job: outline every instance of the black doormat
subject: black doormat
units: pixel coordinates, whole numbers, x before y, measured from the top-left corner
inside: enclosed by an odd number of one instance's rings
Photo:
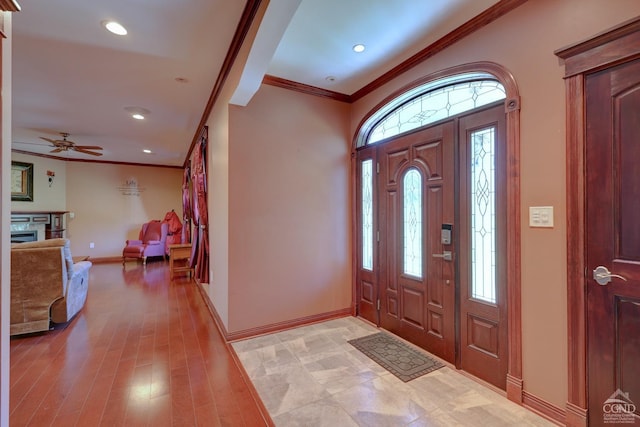
[[[409,346],[398,339],[385,333],[378,333],[371,335],[347,341],[352,345],[373,360],[404,382],[406,382],[438,369],[444,366],[442,363]]]

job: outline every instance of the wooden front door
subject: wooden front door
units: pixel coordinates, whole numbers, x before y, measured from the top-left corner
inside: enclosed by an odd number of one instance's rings
[[[506,248],[505,224],[506,220],[506,137],[504,106],[500,104],[459,116],[422,130],[358,150],[356,158],[356,204],[357,252],[356,296],[359,315],[496,386],[505,389],[508,362],[507,341]]]
[[[585,84],[586,94],[586,203],[587,345],[589,426],[595,426],[624,421],[640,423],[640,314],[640,65],[640,59],[586,76]]]
[[[378,192],[380,220],[383,232],[380,241],[380,326],[426,349],[451,363],[455,363],[455,276],[453,243],[443,244],[441,238],[442,224],[454,224],[454,120],[395,139],[380,147],[379,162],[380,166]]]

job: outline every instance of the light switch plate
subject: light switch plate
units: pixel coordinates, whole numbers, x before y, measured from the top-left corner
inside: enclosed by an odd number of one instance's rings
[[[540,206],[536,207],[529,207],[529,227],[545,227],[550,228],[554,227],[554,219],[553,206]]]

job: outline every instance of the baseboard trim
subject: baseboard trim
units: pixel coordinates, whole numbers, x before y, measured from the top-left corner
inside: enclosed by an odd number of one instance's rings
[[[207,293],[202,283],[198,280],[193,280],[200,292],[201,296],[207,307],[218,329],[224,340],[228,343],[228,338],[227,340],[228,332],[224,324]]]
[[[566,415],[567,415],[565,410],[557,406],[526,391],[523,391],[522,396],[523,396],[522,405],[528,409],[559,425],[565,425]]]
[[[523,403],[523,381],[522,379],[509,374],[507,374],[506,381],[506,395],[508,399],[516,403],[521,404]]]
[[[203,299],[209,310],[220,332],[228,343],[266,334],[273,333],[315,323],[339,318],[352,316],[352,308],[350,307],[330,312],[322,313],[305,317],[258,327],[230,333],[227,329],[202,285],[196,281],[196,283]]]
[[[228,333],[227,338],[230,342],[241,340],[253,337],[282,331],[302,326],[320,322],[339,318],[352,316],[351,306],[343,309],[338,310],[286,321],[240,331]]]
[[[119,257],[90,257],[89,260],[90,261],[95,264],[110,263],[122,263],[122,258],[121,256]]]
[[[122,256],[113,256],[109,257],[89,257],[88,260],[95,264],[114,263],[122,263],[123,261]],[[169,258],[160,260],[160,257],[155,257],[152,259],[148,257],[147,265],[158,262],[167,262]],[[141,259],[127,258],[126,261],[128,263],[134,263],[141,266],[143,265]]]
[[[239,371],[240,375],[248,390],[251,397],[257,406],[261,416],[265,422],[265,425],[271,427],[275,427],[275,424],[253,384],[250,378],[239,359],[239,358],[233,347],[226,338],[228,334],[220,317],[217,311],[213,305],[204,288],[202,283],[194,279],[194,283],[200,292],[201,297],[207,308],[218,331],[225,341],[225,345],[230,354],[234,364],[235,364]]]
[[[586,427],[588,423],[588,410],[572,403],[568,402],[566,404],[566,412],[565,425],[568,427]]]

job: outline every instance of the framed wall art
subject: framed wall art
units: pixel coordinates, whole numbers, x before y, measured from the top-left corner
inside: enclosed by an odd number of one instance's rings
[[[31,163],[12,161],[11,174],[11,201],[33,201],[33,164]]]

